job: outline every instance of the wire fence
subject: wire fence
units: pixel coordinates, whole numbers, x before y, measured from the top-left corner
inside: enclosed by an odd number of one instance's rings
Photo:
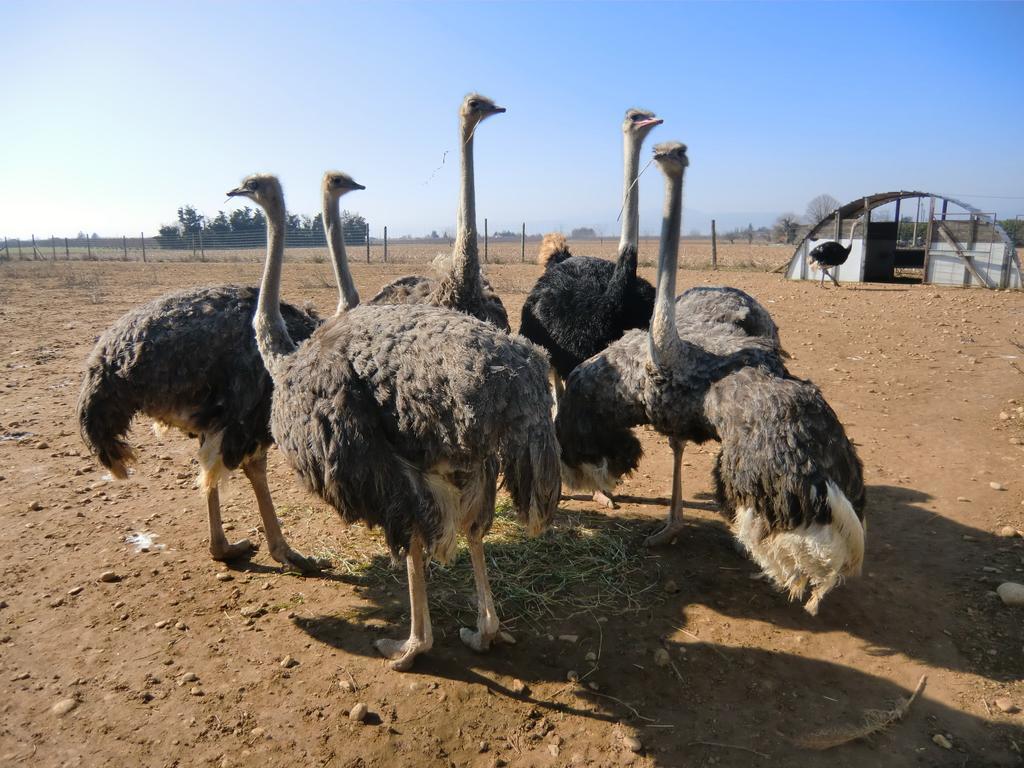
[[[109,237],[80,234],[76,237],[38,236],[32,234],[28,240],[5,236],[0,246],[0,261],[69,261],[211,262],[259,261],[265,257],[267,238],[265,230],[218,232],[198,229],[168,234]],[[439,254],[449,252],[454,242],[447,237],[407,238],[390,239],[385,225],[375,237],[368,223],[363,227],[344,227],[343,234],[349,260],[373,263],[430,261]],[[496,263],[523,262],[535,249],[542,235],[527,235],[525,221],[518,235],[489,235],[485,221],[481,247],[483,260]],[[285,232],[285,246],[291,258],[319,262],[329,258],[323,229],[294,229]],[[618,242],[606,237],[601,241]]]

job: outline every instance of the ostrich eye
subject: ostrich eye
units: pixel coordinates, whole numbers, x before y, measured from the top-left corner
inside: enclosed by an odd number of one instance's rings
[[[247,185],[249,190],[253,191],[257,190],[259,186],[259,182],[255,181],[252,181]]]
[[[479,102],[475,100],[473,100],[469,102],[469,104],[470,108],[475,109],[479,107]]]

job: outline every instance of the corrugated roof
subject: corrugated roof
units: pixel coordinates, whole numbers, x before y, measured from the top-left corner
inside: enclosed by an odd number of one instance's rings
[[[871,210],[895,201],[899,199],[932,197],[952,203],[971,213],[984,213],[980,209],[960,200],[939,194],[920,191],[899,190],[895,191],[876,193],[855,199],[838,207],[842,219],[857,218],[864,214],[865,209]],[[796,245],[796,251],[803,245],[804,241],[813,237],[826,225],[833,226],[836,211],[832,212],[810,228],[807,233]],[[996,229],[1004,243],[1011,244],[1010,238],[996,221]]]

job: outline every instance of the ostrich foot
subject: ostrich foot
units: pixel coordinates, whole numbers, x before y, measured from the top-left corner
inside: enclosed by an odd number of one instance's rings
[[[391,660],[389,666],[392,670],[402,672],[410,670],[416,656],[429,650],[429,644],[411,637],[406,640],[398,640],[383,638],[376,640],[374,644],[378,652],[383,656]]]
[[[685,525],[684,520],[672,520],[665,523],[662,528],[646,538],[644,543],[647,547],[671,543],[684,531]]]
[[[618,506],[615,501],[601,490],[598,490],[593,493],[592,497],[594,501],[603,506],[610,509],[618,509]]]
[[[214,560],[221,561],[229,561],[249,557],[258,549],[258,546],[247,539],[243,539],[239,541],[230,544],[225,541],[218,543],[211,543],[210,548],[211,555]]]
[[[331,566],[331,562],[327,559],[307,557],[286,546],[271,550],[271,556],[284,567],[285,572],[314,573]]]
[[[460,638],[466,646],[477,652],[485,652],[489,650],[492,644],[500,644],[502,643],[511,645],[516,643],[514,636],[506,631],[499,630],[494,634],[489,635],[478,630],[474,630],[463,626],[460,630]]]

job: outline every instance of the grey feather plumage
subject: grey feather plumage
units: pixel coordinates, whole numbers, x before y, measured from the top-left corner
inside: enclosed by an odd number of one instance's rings
[[[226,469],[236,469],[245,457],[265,449],[272,443],[269,422],[272,382],[264,367],[253,336],[251,323],[258,297],[257,288],[227,285],[188,289],[163,296],[126,313],[100,337],[88,359],[77,410],[81,436],[92,453],[117,477],[124,477],[135,455],[125,436],[137,413],[170,425],[179,426],[199,436],[223,432],[220,454]],[[298,341],[309,337],[320,320],[287,303],[281,308],[290,332]]]
[[[446,278],[438,279],[424,276],[412,275],[400,278],[384,286],[368,303],[372,305],[397,304],[417,305],[422,304],[446,308],[466,313],[506,331],[510,330],[507,313],[501,300],[483,275],[479,275],[479,285],[468,291],[460,291]]]
[[[534,530],[543,526],[554,512],[559,493],[557,445],[548,413],[547,363],[539,349],[468,316],[427,306],[363,306],[330,321],[274,373],[278,384],[273,403],[271,427],[280,448],[308,487],[333,505],[344,518],[383,527],[388,546],[396,556],[408,549],[413,532],[419,533],[427,549],[444,557],[459,521],[448,519],[429,487],[427,473],[441,474],[462,492],[477,483],[489,484],[492,503],[495,460],[499,455],[513,468],[507,480],[518,511]],[[494,503],[481,505],[480,514],[467,523],[486,532]]]

